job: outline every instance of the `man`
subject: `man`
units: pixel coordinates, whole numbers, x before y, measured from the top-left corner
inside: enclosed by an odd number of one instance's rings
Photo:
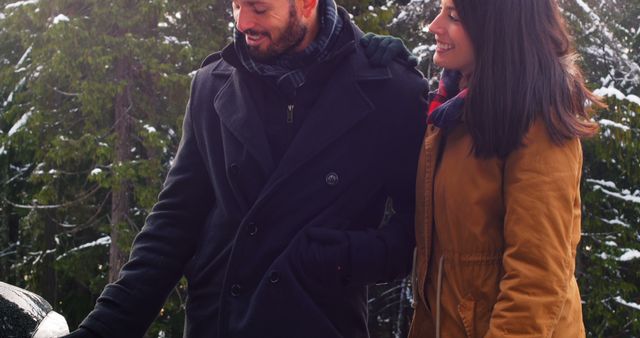
[[[106,287],[93,310],[71,337],[141,337],[157,314],[169,292],[184,273],[188,281],[185,337],[348,337],[368,337],[366,284],[400,278],[410,271],[414,241],[413,221],[416,166],[423,133],[426,83],[418,72],[395,60],[385,67],[372,68],[357,42],[363,33],[351,22],[346,11],[337,8],[333,0],[233,0],[233,11],[237,31],[234,43],[207,58],[193,80],[181,144],[158,201],[134,244],[129,262],[122,269],[119,281]],[[387,201],[393,201],[394,214],[380,227]]]

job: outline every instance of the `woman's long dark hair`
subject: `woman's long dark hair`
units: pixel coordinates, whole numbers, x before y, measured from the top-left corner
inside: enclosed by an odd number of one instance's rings
[[[556,0],[453,0],[461,20],[472,42],[475,53],[475,68],[468,82],[469,91],[465,105],[465,118],[473,140],[475,155],[481,157],[503,157],[522,146],[524,136],[536,118],[543,120],[553,141],[558,145],[569,138],[591,136],[597,132],[597,124],[591,121],[586,105],[588,101],[600,105],[599,99],[585,87],[583,75],[576,63],[576,55],[572,46],[572,41],[558,7]]]

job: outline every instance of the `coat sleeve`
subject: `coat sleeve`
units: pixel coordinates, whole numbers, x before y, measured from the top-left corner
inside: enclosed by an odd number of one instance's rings
[[[415,240],[414,228],[415,210],[415,187],[417,167],[421,145],[426,127],[426,94],[429,86],[424,79],[413,74],[407,74],[403,85],[387,94],[394,97],[393,117],[394,123],[390,125],[391,131],[391,139],[388,143],[387,158],[378,159],[388,168],[384,186],[384,193],[391,199],[393,210],[387,224],[375,230],[349,232],[349,254],[350,278],[352,283],[365,284],[390,281],[406,276],[411,270]]]
[[[213,190],[204,165],[194,132],[192,112],[190,108],[194,98],[191,97],[184,119],[182,137],[176,156],[170,169],[159,198],[140,233],[135,238],[129,260],[121,270],[118,281],[112,284],[107,285],[98,299],[94,309],[79,326],[105,337],[141,337],[157,315],[166,298],[182,275],[185,265],[192,255],[195,242],[204,219],[214,202]],[[197,81],[194,79],[191,91],[193,95]]]
[[[579,189],[582,161],[581,145],[579,139],[572,139],[559,146],[552,143],[542,122],[538,121],[532,127],[525,139],[525,146],[511,154],[505,161],[503,184],[505,206],[503,267],[504,273],[499,285],[499,294],[490,319],[490,327],[485,337],[550,337],[554,331],[568,296],[568,288],[574,276],[575,264],[575,252],[580,232],[580,202]]]

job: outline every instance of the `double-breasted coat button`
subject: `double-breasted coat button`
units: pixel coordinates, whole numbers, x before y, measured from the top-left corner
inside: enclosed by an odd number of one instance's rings
[[[256,235],[258,231],[258,227],[256,223],[255,222],[251,222],[247,225],[248,233],[250,236],[254,236]]]
[[[278,272],[274,271],[272,271],[270,275],[269,281],[273,284],[277,284],[280,280],[280,276],[279,276]]]
[[[240,169],[238,164],[234,163],[233,163],[229,166],[229,170],[230,174],[234,175],[234,176],[238,175]]]
[[[240,285],[238,284],[233,284],[231,287],[231,288],[230,292],[232,296],[236,297],[240,295],[242,289]]]
[[[333,186],[337,185],[339,181],[339,177],[337,173],[333,172],[329,172],[325,177],[325,181],[329,186]]]

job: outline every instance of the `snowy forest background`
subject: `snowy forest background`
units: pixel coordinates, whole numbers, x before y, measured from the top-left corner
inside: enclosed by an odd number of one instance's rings
[[[131,240],[139,230],[155,200],[176,149],[191,76],[205,56],[227,44],[231,29],[228,0],[41,0],[0,0],[0,280],[29,289],[44,296],[68,321],[72,329],[89,312],[104,285],[114,278],[127,255]],[[590,87],[605,98],[609,107],[598,112],[601,133],[593,139],[584,142],[583,209],[583,233],[577,269],[583,300],[585,323],[590,337],[640,337],[640,0],[558,0],[576,39]],[[435,16],[438,0],[337,0],[353,14],[353,18],[364,30],[401,36],[421,59],[420,67],[435,88],[438,71],[430,62],[434,47],[432,38],[426,31],[426,24]],[[373,287],[370,292],[370,326],[373,337],[405,337],[411,313],[409,282],[405,280]],[[175,289],[146,336],[150,337],[181,337],[185,289],[184,280]]]

